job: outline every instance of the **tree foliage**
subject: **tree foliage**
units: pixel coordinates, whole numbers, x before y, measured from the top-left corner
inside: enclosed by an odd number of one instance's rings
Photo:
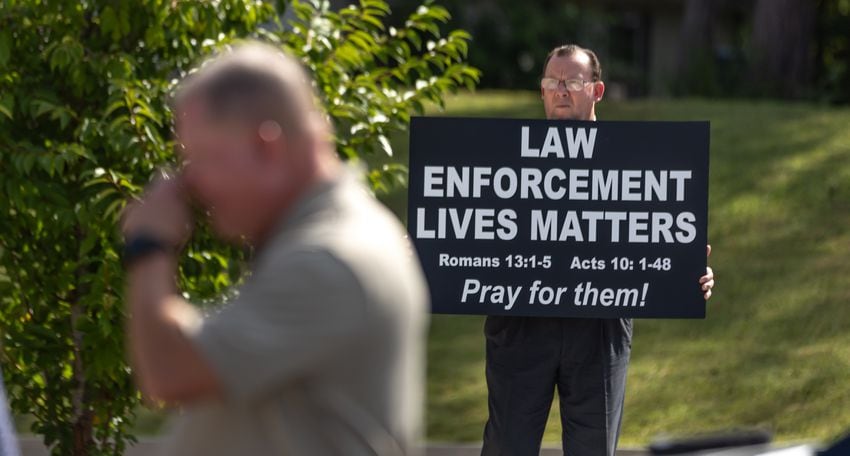
[[[440,0],[453,15],[451,25],[470,31],[475,37],[475,47],[469,58],[471,64],[483,70],[481,85],[487,88],[533,90],[538,87],[543,61],[551,49],[562,44],[573,42],[587,45],[596,41],[590,30],[585,30],[585,24],[595,25],[611,23],[615,17],[603,16],[598,2],[584,2],[557,0],[537,0],[532,3],[509,0]],[[396,0],[396,10],[415,8],[416,0]],[[606,72],[611,70],[611,62],[607,61]],[[602,36],[608,41],[608,30]]]
[[[388,137],[393,132],[406,128],[412,113],[421,113],[427,101],[443,106],[443,95],[462,86],[473,88],[479,77],[478,70],[465,64],[470,36],[462,30],[455,30],[442,38],[439,26],[451,18],[446,9],[426,3],[409,15],[402,29],[383,25],[390,11],[384,1],[362,0],[359,6],[350,6],[337,12],[330,11],[326,1],[315,4],[295,2],[291,5],[297,18],[291,22],[292,32],[279,35],[285,48],[301,56],[313,74],[321,96],[336,129],[338,150],[345,158],[354,159],[376,153],[393,154]],[[387,190],[395,183],[405,183],[406,168],[396,164],[371,170],[369,177],[375,190]]]
[[[195,1],[137,0],[130,2],[103,0],[0,0],[0,317],[3,336],[2,361],[13,411],[35,417],[31,430],[41,435],[55,454],[121,454],[131,437],[133,414],[141,398],[132,383],[124,352],[122,274],[116,225],[125,202],[139,193],[157,167],[173,160],[172,121],[166,102],[177,81],[205,56],[243,37],[277,43],[302,59],[312,73],[336,131],[337,147],[344,158],[357,161],[376,153],[393,154],[387,136],[406,127],[410,115],[421,111],[426,102],[440,103],[447,92],[477,83],[478,71],[465,64],[469,35],[459,30],[444,35],[440,27],[449,19],[445,9],[426,1],[399,29],[384,26],[389,10],[384,0],[366,0],[335,13],[326,2],[260,2],[244,0]],[[217,244],[204,228],[188,247],[180,269],[180,283],[190,299],[204,302],[222,294],[238,280],[242,271],[242,251]],[[376,192],[405,181],[405,168],[396,164],[369,170],[369,179]]]
[[[822,98],[837,104],[850,104],[850,32],[850,0],[818,0],[818,14],[816,30],[817,50],[816,54],[817,64],[815,68],[816,73],[817,89]]]

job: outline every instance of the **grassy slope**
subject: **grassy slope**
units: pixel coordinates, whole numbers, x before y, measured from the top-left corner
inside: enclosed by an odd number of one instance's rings
[[[715,250],[711,261],[719,281],[706,321],[637,321],[622,440],[624,445],[641,445],[659,433],[684,433],[743,426],[764,426],[776,431],[778,439],[829,439],[850,428],[850,254],[850,111],[770,102],[679,100],[600,104],[599,118],[614,120],[710,120],[712,128],[710,238]],[[486,389],[484,381],[482,318],[434,316],[429,340],[428,401],[428,438],[432,441],[479,441],[486,415]],[[447,115],[540,117],[540,99],[532,93],[483,93],[457,96],[449,101]],[[544,439],[555,443],[561,433],[555,406]],[[404,213],[403,192],[384,198],[397,212]],[[396,138],[397,154],[406,158],[406,138]]]

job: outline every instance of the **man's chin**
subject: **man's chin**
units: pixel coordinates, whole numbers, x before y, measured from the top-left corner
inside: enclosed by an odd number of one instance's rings
[[[585,113],[577,112],[570,108],[556,108],[549,114],[548,119],[553,120],[562,120],[581,121],[585,121],[592,120],[592,113]]]
[[[569,107],[556,107],[551,114],[550,117],[553,120],[579,120],[579,116]]]

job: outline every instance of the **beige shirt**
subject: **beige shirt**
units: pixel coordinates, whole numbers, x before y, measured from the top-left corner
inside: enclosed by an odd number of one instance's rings
[[[310,193],[284,220],[276,235],[258,254],[251,274],[234,302],[188,333],[205,358],[210,362],[224,386],[226,400],[190,406],[174,421],[166,455],[387,455],[416,454],[415,447],[419,443],[423,409],[424,342],[428,302],[425,280],[399,222],[353,179],[347,175]]]

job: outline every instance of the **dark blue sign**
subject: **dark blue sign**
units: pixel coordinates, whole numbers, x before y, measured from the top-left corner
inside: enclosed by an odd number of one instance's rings
[[[709,122],[593,122],[475,118],[417,117],[411,121],[408,227],[429,283],[434,313],[573,317],[704,318],[706,306],[697,280],[705,273],[706,263],[709,145]]]

